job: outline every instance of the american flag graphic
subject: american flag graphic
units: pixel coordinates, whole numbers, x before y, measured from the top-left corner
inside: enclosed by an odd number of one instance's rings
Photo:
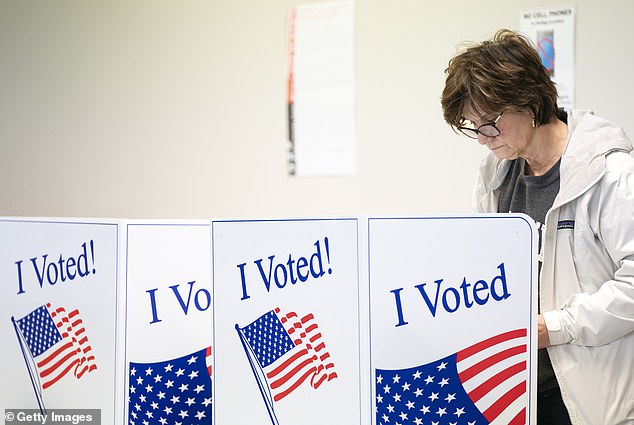
[[[212,423],[211,354],[211,347],[207,347],[196,352],[180,357],[159,362],[149,363],[138,363],[130,362],[128,398],[128,425],[176,424],[185,425],[192,424],[203,425]]]
[[[49,302],[15,322],[19,332],[20,342],[25,344],[35,363],[41,389],[48,389],[66,375],[70,373],[78,379],[85,375],[97,369],[97,367],[79,311],[75,309],[69,313],[62,307],[53,308]]]
[[[281,309],[277,308],[266,313],[244,328],[238,328],[239,333],[248,346],[247,356],[254,355],[261,369],[265,374],[273,401],[278,401],[284,398],[306,381],[315,389],[319,388],[322,384],[337,377],[334,367],[313,314],[308,314],[301,317],[294,312],[280,314]]]
[[[376,391],[375,408],[377,425],[473,425],[490,424],[519,425],[527,423],[527,380],[525,374],[528,358],[526,329],[518,329],[499,334],[475,344],[463,350],[434,362],[411,368],[394,370],[376,369]]]

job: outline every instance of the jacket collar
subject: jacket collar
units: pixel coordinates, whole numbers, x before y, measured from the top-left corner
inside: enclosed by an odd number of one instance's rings
[[[561,178],[560,192],[556,204],[562,204],[583,193],[597,181],[604,174],[606,157],[610,153],[616,151],[630,152],[633,146],[622,129],[595,115],[590,111],[575,110],[568,112],[568,124],[569,130],[568,141],[562,159],[560,168]]]
[[[568,139],[560,165],[561,181],[560,192],[555,201],[555,205],[560,205],[580,195],[590,187],[603,175],[605,168],[605,159],[608,153],[616,151],[632,152],[632,144],[622,129],[594,115],[593,111],[583,110],[568,111]],[[500,187],[509,169],[511,161],[497,159],[490,151],[480,165],[480,179],[475,192],[475,203],[477,211],[497,211],[497,198],[493,192]]]

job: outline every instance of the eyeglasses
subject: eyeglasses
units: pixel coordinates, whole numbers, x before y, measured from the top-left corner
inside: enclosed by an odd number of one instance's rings
[[[498,129],[496,125],[503,113],[503,112],[492,121],[482,125],[477,128],[463,127],[457,127],[457,130],[468,137],[473,139],[477,139],[480,134],[487,137],[492,138],[496,137],[500,134],[500,130]]]

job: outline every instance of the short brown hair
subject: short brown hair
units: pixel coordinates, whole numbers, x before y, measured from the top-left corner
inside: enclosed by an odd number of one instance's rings
[[[464,124],[464,109],[470,107],[482,116],[510,111],[529,111],[533,114],[536,126],[547,123],[557,115],[557,91],[549,73],[543,65],[535,47],[527,38],[513,31],[502,29],[497,32],[491,40],[471,45],[451,59],[446,70],[446,81],[441,100],[445,121],[455,128]]]

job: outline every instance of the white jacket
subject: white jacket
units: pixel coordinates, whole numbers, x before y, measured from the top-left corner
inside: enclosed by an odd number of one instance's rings
[[[548,350],[572,423],[576,425],[634,425],[634,158],[629,154],[633,146],[621,129],[587,111],[573,111],[568,114],[568,141],[560,166],[560,191],[546,217],[543,232],[543,263],[541,272],[540,303],[552,346]],[[511,162],[497,159],[490,153],[482,162],[475,192],[476,210],[480,212],[497,212],[498,190]]]

